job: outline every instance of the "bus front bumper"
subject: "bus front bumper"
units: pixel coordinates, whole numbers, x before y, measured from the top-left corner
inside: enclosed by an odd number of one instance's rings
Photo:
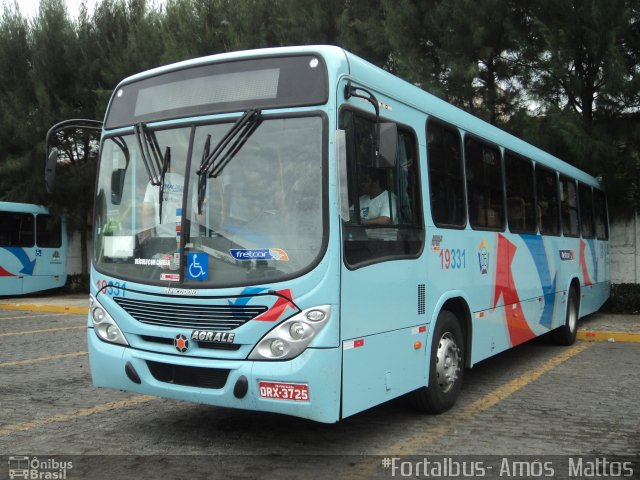
[[[88,333],[88,345],[91,370],[94,387],[104,387],[179,400],[225,407],[285,414],[327,423],[338,422],[340,413],[341,348],[318,349],[309,348],[296,358],[286,361],[223,360],[192,357],[180,354],[170,355],[145,351],[103,342],[90,327]]]

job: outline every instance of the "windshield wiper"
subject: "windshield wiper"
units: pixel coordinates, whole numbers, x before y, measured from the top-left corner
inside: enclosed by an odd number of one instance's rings
[[[165,176],[170,164],[170,147],[166,147],[164,156],[162,154],[155,133],[148,130],[145,124],[141,122],[134,126],[134,131],[138,144],[142,160],[148,175],[149,181],[151,185],[160,187],[159,194],[159,223],[162,223],[162,208]]]
[[[261,124],[262,119],[260,110],[254,109],[250,109],[243,114],[227,132],[210,152],[211,139],[211,135],[208,135],[203,152],[199,169],[195,172],[200,176],[198,183],[198,215],[202,214],[202,208],[206,191],[207,179],[219,176],[227,165],[241,149],[249,138]]]
[[[152,185],[156,186],[160,186],[160,177],[162,166],[160,160],[159,147],[154,133],[148,131],[146,125],[143,123],[139,123],[134,126],[134,131],[140,151],[141,157],[148,175],[149,180]],[[153,148],[157,147],[157,152]],[[153,158],[151,154],[153,151]]]
[[[165,178],[167,171],[170,167],[171,157],[171,151],[168,145],[165,150],[165,154],[163,158],[162,165],[161,178],[159,192],[159,223],[162,223],[163,193],[164,195],[165,182]]]

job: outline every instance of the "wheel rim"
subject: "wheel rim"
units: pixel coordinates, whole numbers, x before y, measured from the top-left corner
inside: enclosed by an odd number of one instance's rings
[[[460,350],[457,345],[455,338],[450,332],[445,332],[442,336],[439,342],[436,357],[436,373],[439,386],[441,390],[445,393],[449,392],[454,386],[459,376],[460,366]]]

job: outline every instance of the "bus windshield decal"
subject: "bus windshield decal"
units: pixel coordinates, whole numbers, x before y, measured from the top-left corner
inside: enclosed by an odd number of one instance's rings
[[[289,260],[289,256],[283,249],[275,248],[270,248],[266,249],[231,249],[230,253],[233,258],[240,261],[253,260],[264,260],[287,261]]]

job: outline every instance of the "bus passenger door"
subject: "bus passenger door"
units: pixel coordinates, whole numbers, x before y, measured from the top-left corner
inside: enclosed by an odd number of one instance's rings
[[[424,224],[420,196],[417,141],[413,132],[398,129],[396,160],[390,163],[376,162],[374,150],[375,136],[373,120],[350,110],[342,110],[340,121],[346,147],[342,164],[342,220],[341,335],[343,355],[342,417],[348,416],[413,390],[426,383],[426,316],[424,310],[424,291],[426,272],[421,255],[424,241]]]

